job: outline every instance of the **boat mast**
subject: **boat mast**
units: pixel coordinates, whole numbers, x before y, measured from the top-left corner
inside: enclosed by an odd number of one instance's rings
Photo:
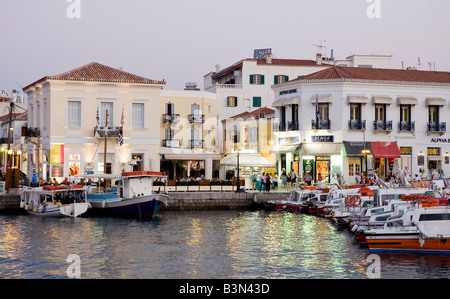
[[[107,152],[107,137],[108,129],[107,131],[108,123],[108,119],[109,113],[108,115],[108,111],[106,108],[105,125],[105,134],[104,151],[104,174],[106,174],[106,170]],[[104,188],[106,191],[106,181],[104,178]]]

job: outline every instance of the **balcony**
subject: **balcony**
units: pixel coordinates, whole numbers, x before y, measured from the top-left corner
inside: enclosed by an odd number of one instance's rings
[[[392,131],[392,121],[378,120],[373,122],[374,127],[374,131],[379,132],[388,132]]]
[[[311,123],[312,130],[329,130],[331,127],[331,120],[320,120],[317,122],[313,119]]]
[[[405,121],[400,121],[398,125],[399,131],[408,132],[414,132],[415,130],[415,122]]]
[[[204,145],[204,140],[189,140],[190,148],[192,149],[196,148],[194,149],[203,149]]]
[[[349,130],[365,130],[366,128],[366,120],[349,120],[349,125],[348,123]]]
[[[179,148],[180,146],[180,140],[176,139],[164,139],[163,142],[163,147],[172,148]]]
[[[428,122],[427,125],[427,134],[436,133],[444,134],[446,131],[446,122]]]
[[[205,121],[205,115],[195,114],[189,114],[188,117],[189,122],[192,124],[203,124]]]
[[[298,121],[289,121],[288,124],[288,131],[294,131],[299,130],[299,125]]]
[[[101,126],[99,127],[95,127],[94,130],[94,136],[101,137],[101,138],[105,137],[106,132],[109,138],[118,138],[120,133],[123,136],[122,127],[105,127]]]
[[[40,137],[41,133],[40,128],[27,128],[26,137]]]
[[[163,114],[163,124],[167,124],[178,123],[180,119],[180,114]]]

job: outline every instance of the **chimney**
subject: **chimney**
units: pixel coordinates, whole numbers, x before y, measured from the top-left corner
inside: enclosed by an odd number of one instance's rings
[[[271,52],[267,52],[266,57],[266,62],[267,64],[271,64],[272,62],[272,54]]]
[[[316,56],[316,64],[318,65],[322,65],[322,55],[321,53],[317,53]]]

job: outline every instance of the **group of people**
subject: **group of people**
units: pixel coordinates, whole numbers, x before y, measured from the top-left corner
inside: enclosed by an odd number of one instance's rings
[[[290,173],[287,173],[284,168],[279,180],[276,173],[274,177],[269,173],[262,173],[258,176],[256,172],[253,173],[252,178],[252,190],[266,191],[268,192],[272,189],[277,189],[278,187],[285,188],[290,191],[295,188],[297,184],[303,181],[306,185],[311,186],[313,181],[313,177],[309,173],[305,173],[303,178],[299,177],[293,169]],[[318,174],[318,181],[319,185],[322,181],[322,177],[321,174]],[[261,184],[258,187],[258,182]]]
[[[69,184],[69,180],[66,176],[65,178],[61,183],[55,178],[54,178],[49,181],[45,182],[42,177],[38,177],[36,173],[34,173],[32,178],[30,186],[33,187],[37,187],[42,186],[46,183],[49,183],[53,185],[65,184]]]

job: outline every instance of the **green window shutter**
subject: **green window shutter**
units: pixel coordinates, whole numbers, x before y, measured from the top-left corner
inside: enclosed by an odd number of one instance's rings
[[[285,82],[289,81],[289,76],[285,75]]]
[[[261,97],[253,97],[253,107],[261,107]]]
[[[254,84],[254,79],[253,75],[250,75],[250,84]]]
[[[264,75],[260,75],[261,79],[261,83],[259,84],[264,85],[265,83],[265,76]]]
[[[235,103],[234,107],[237,107],[238,105],[238,99],[239,98],[235,97]]]
[[[274,77],[274,83],[275,85],[278,84],[278,77],[276,74]]]

